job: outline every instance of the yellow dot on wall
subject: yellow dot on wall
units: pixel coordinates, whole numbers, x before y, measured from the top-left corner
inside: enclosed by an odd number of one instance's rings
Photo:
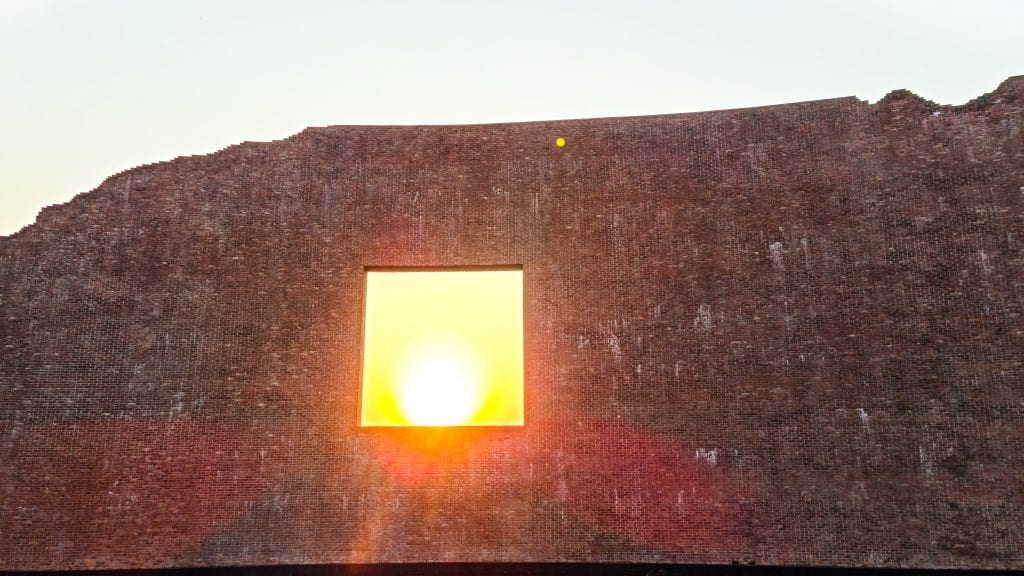
[[[564,147],[566,143],[566,140],[562,137],[558,137],[555,142],[556,146],[560,147]]]

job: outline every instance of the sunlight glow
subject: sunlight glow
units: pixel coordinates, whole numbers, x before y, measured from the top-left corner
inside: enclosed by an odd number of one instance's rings
[[[421,354],[410,359],[399,379],[398,408],[412,424],[431,426],[462,424],[472,418],[479,409],[482,399],[480,392],[481,375],[474,368],[472,358],[454,353],[443,347],[426,350]]]
[[[435,270],[367,271],[361,426],[482,426],[523,425],[523,309],[522,270]]]

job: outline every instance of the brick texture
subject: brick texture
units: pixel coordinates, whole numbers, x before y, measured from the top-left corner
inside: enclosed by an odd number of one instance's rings
[[[0,240],[0,569],[105,568],[333,562],[673,562],[895,567],[1024,568],[1024,76],[964,106],[943,108],[901,90],[872,105],[853,98],[695,114],[481,126],[311,128],[280,142],[252,143],[125,171],[64,205],[46,208],[32,227]],[[525,284],[526,426],[520,429],[360,430],[357,426],[364,266],[523,265]]]

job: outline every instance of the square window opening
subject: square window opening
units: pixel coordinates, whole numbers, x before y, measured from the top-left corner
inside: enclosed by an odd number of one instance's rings
[[[366,268],[360,425],[366,427],[449,426],[523,426],[524,420],[523,270],[518,267],[501,267],[440,269],[426,268]]]

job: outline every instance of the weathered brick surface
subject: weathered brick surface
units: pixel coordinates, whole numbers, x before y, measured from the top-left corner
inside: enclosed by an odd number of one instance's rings
[[[240,144],[218,153],[136,168],[108,179],[98,189],[43,212],[34,226],[0,241],[0,569],[346,562],[461,561],[635,561],[1024,568],[1024,131],[1024,78],[1017,76],[968,106],[942,109],[901,91],[872,106],[852,98],[761,108],[669,116],[480,126],[314,128],[281,142]],[[363,266],[523,264],[525,277],[527,424],[523,429],[370,432],[357,429]]]

